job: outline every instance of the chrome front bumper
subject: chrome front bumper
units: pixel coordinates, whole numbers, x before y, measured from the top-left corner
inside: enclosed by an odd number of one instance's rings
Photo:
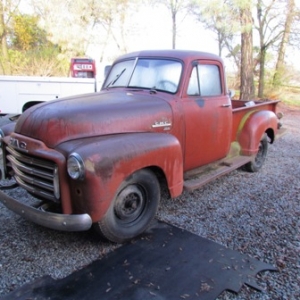
[[[56,230],[65,231],[85,231],[90,229],[92,225],[92,221],[91,217],[87,214],[77,214],[71,215],[55,213],[50,212],[42,210],[41,209],[26,205],[20,202],[9,196],[0,190],[0,201],[10,210],[28,220],[42,226]]]

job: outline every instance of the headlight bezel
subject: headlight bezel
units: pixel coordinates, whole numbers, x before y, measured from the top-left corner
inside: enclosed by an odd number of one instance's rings
[[[69,176],[74,180],[84,180],[85,168],[83,160],[79,154],[74,152],[70,154],[67,160],[67,171]]]

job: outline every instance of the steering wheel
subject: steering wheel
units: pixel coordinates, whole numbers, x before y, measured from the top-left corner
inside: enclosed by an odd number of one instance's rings
[[[174,83],[168,80],[160,80],[157,84],[157,88],[163,90],[171,92],[175,92],[177,89],[177,85]]]

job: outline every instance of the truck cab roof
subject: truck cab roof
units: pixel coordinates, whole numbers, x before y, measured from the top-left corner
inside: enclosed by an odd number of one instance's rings
[[[143,50],[130,53],[124,55],[119,57],[117,61],[123,60],[134,57],[159,57],[168,58],[179,59],[183,61],[191,61],[201,59],[205,59],[209,60],[210,59],[222,61],[222,59],[217,55],[210,53],[198,51],[182,50],[172,49],[168,49],[170,50]]]

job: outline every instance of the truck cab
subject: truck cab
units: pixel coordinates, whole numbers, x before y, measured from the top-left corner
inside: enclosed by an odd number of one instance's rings
[[[125,242],[142,233],[148,226],[155,215],[159,204],[162,184],[166,186],[172,198],[179,196],[184,189],[193,190],[222,175],[242,166],[253,173],[263,166],[268,147],[283,131],[276,112],[277,101],[255,102],[251,105],[243,101],[237,102],[231,100],[226,85],[223,61],[217,55],[193,51],[166,50],[162,51],[144,51],[127,54],[117,59],[110,69],[99,93],[74,96],[53,101],[32,107],[23,113],[14,127],[3,127],[1,131],[3,158],[3,173],[5,178],[14,178],[17,184],[41,201],[40,209],[28,206],[0,191],[0,199],[9,209],[38,224],[58,230],[86,230],[93,226],[100,235],[114,242]]]

